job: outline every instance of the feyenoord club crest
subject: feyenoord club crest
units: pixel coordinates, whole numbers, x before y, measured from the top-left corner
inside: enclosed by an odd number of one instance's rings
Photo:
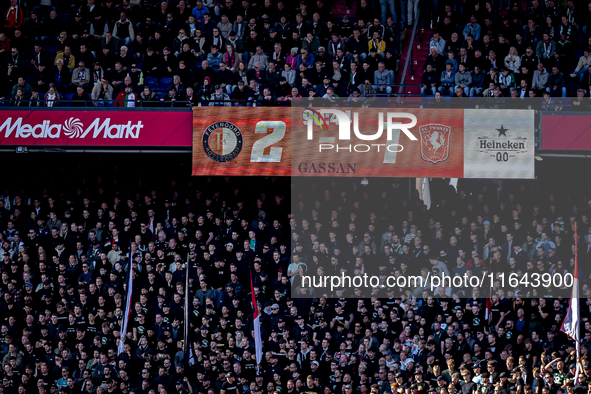
[[[428,124],[419,127],[421,146],[421,156],[423,160],[431,162],[435,164],[439,162],[447,160],[449,156],[449,148],[451,128],[452,127],[440,124]]]

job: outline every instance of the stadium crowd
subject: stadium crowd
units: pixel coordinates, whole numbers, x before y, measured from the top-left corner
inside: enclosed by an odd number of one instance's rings
[[[421,79],[421,96],[434,95],[438,92],[455,97],[516,97],[520,98],[539,97],[570,97],[589,98],[591,90],[591,45],[589,25],[591,9],[588,4],[571,0],[562,2],[534,0],[525,4],[518,1],[502,1],[495,2],[491,1],[444,4],[444,10],[438,14],[437,22],[433,25],[435,31],[430,39],[430,53],[423,65],[423,73]],[[457,10],[463,6],[464,13],[460,14]]]
[[[566,191],[543,193],[523,184],[513,187],[489,183],[439,186],[433,206],[428,211],[421,200],[398,191],[331,182],[310,188],[305,199],[289,202],[287,177],[243,181],[215,178],[150,186],[148,180],[123,183],[113,174],[89,178],[91,171],[80,173],[83,182],[65,186],[76,168],[62,171],[63,178],[3,192],[0,200],[1,280],[0,349],[3,368],[0,393],[76,393],[331,394],[418,394],[425,391],[440,394],[580,394],[591,391],[587,383],[591,336],[588,273],[591,240],[588,220],[591,204]],[[539,289],[537,295],[494,287],[489,321],[485,318],[486,290],[454,289],[452,294],[411,289],[403,296],[387,291],[378,298],[301,298],[292,296],[292,283],[298,283],[298,275],[347,268],[362,271],[366,266],[386,264],[388,274],[407,275],[426,271],[459,274],[502,267],[515,271],[561,273],[572,268],[573,219],[579,220],[582,291],[580,382],[573,384],[576,360],[572,341],[558,331],[569,299],[552,298],[553,289]],[[259,365],[255,357],[251,277],[260,315],[264,355]],[[190,357],[184,360],[184,296],[189,291]],[[121,334],[129,274],[133,275],[128,332]],[[117,354],[121,336],[125,336],[123,353]],[[188,264],[190,289],[184,287]],[[346,296],[356,297],[348,288]]]
[[[21,0],[11,0],[5,11],[0,43],[2,66],[0,97],[13,106],[63,106],[59,100],[75,100],[67,106],[86,106],[91,99],[94,105],[123,106],[181,106],[214,101],[222,105],[231,105],[228,100],[238,100],[242,106],[259,99],[288,101],[299,97],[334,95],[347,97],[354,89],[386,95],[391,93],[399,50],[400,27],[396,22],[396,12],[387,18],[385,8],[378,17],[379,1],[374,5],[362,0],[355,13],[336,19],[331,13],[332,5],[324,0],[292,2],[278,1],[229,0],[224,2],[195,0],[152,1],[148,0],[98,1],[94,0],[74,1],[38,0],[36,6],[18,4]]]

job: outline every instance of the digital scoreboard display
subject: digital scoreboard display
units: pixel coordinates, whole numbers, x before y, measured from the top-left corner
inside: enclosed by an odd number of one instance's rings
[[[290,107],[195,107],[193,115],[193,175],[252,176],[328,176],[371,177],[436,177],[459,178],[534,178],[534,110],[471,109],[373,108],[347,107],[305,107],[303,101],[301,105],[294,103]]]

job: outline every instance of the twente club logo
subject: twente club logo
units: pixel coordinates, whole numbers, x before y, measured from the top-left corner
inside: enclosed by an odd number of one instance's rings
[[[452,127],[440,124],[428,124],[419,127],[421,146],[421,156],[423,160],[430,162],[434,164],[447,160],[449,155],[451,128]]]
[[[241,130],[233,123],[225,121],[219,121],[212,124],[206,128],[203,134],[202,141],[203,149],[209,158],[217,162],[228,162],[234,160],[240,153],[243,147],[243,136]]]

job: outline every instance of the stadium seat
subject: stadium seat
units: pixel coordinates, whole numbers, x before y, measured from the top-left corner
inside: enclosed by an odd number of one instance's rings
[[[168,77],[163,77],[165,78],[161,78],[159,84],[159,90],[163,91],[167,91],[169,86],[171,85],[173,81],[172,78]]]
[[[158,90],[158,79],[154,77],[147,77],[145,80],[145,86],[147,86],[149,87],[154,91]]]
[[[60,103],[61,108],[62,107],[70,107],[71,105],[72,104],[68,101],[71,101],[74,96],[74,94],[72,93],[66,93],[63,97],[64,101],[63,99]]]

